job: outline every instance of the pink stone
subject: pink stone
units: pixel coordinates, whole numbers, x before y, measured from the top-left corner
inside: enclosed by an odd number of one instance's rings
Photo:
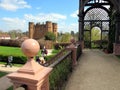
[[[6,76],[9,78],[10,78],[13,83],[14,89],[14,90],[21,86],[21,85],[25,85],[27,86],[27,90],[49,90],[49,75],[52,70],[52,68],[41,66],[40,64],[36,63],[33,57],[39,52],[40,48],[39,44],[36,40],[32,39],[28,39],[26,40],[22,43],[21,48],[23,52],[28,58],[27,63],[23,66],[16,72],[12,73]]]
[[[22,52],[28,57],[33,57],[37,55],[40,49],[39,43],[35,40],[33,39],[28,39],[24,41],[21,46]]]
[[[77,58],[76,53],[77,55],[76,51],[77,53],[77,46],[72,43],[71,45],[67,46],[68,51],[69,50],[72,50],[72,60],[73,68],[76,64],[77,66]]]

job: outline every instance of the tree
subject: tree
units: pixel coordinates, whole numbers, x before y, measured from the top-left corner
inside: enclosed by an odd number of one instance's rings
[[[87,31],[85,32],[84,33],[84,40],[86,41],[90,41],[90,33],[91,32]]]
[[[60,41],[61,42],[70,42],[71,37],[73,37],[68,33],[66,33],[62,35]]]
[[[102,31],[102,40],[108,40],[108,32],[104,32],[104,34]]]
[[[49,40],[54,41],[56,40],[56,37],[54,33],[52,32],[47,32],[47,34],[45,36],[45,40]]]
[[[29,36],[29,32],[27,31],[26,31],[22,33],[24,36]]]
[[[92,33],[91,37],[91,41],[100,40],[101,36],[100,28],[98,27],[94,27],[91,32]]]
[[[74,38],[75,34],[74,31],[71,31],[71,34]]]
[[[17,37],[21,37],[22,35],[22,31],[18,29],[19,30],[11,30],[7,33],[9,33],[11,38],[14,39]]]

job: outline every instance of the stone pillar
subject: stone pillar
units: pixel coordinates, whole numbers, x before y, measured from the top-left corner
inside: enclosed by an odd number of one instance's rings
[[[10,78],[13,83],[14,89],[14,90],[20,87],[25,87],[25,90],[49,90],[49,75],[52,69],[53,68],[44,67],[39,64],[36,62],[34,62],[36,61],[32,58],[37,55],[40,49],[39,43],[36,41],[32,39],[28,39],[26,40],[22,43],[21,48],[23,52],[28,58],[28,59],[27,63],[16,72],[8,75],[7,77]]]
[[[75,40],[73,39],[71,39],[71,45],[67,46],[67,47],[68,50],[72,50],[72,62],[73,68],[76,64],[77,66],[77,46],[75,44]]]
[[[72,62],[73,68],[76,64],[77,66],[77,47],[73,44],[72,44],[66,48],[69,50],[72,50]]]

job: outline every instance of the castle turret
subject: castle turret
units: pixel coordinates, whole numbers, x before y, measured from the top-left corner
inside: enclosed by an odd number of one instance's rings
[[[48,21],[46,21],[46,28],[48,32],[52,32],[53,30],[52,26],[53,28],[52,23],[53,22]]]
[[[29,22],[29,38],[32,38],[37,40],[38,39],[44,38],[45,34],[48,32],[53,32],[56,36],[57,38],[57,31],[58,27],[57,29],[57,23],[53,23],[50,21],[46,21],[46,24],[42,23],[44,24],[36,23],[38,24],[34,24],[34,22]]]
[[[53,24],[53,32],[56,36],[57,38],[57,33],[58,35],[57,30],[57,23],[53,23],[52,26]]]
[[[33,38],[34,32],[34,27],[35,29],[34,24],[33,22],[29,22],[29,38]]]

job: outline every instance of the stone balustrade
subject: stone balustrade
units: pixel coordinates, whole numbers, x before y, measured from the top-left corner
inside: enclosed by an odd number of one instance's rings
[[[77,63],[77,55],[78,53],[81,54],[81,53],[77,52],[77,47],[78,47],[80,43],[76,44],[75,42],[76,41],[72,39],[71,41],[71,45],[70,45],[65,49],[64,49],[62,53],[61,51],[59,56],[58,54],[55,60],[55,62],[53,59],[51,64],[53,67],[48,66],[46,67],[42,66],[35,62],[34,57],[35,56],[37,55],[40,49],[39,43],[36,40],[32,39],[28,39],[26,40],[22,43],[21,48],[22,51],[26,56],[28,58],[27,63],[16,72],[12,73],[8,75],[8,78],[10,78],[12,83],[13,83],[14,89],[15,90],[20,87],[24,88],[26,90],[47,90],[51,89],[49,87],[49,77],[50,73],[54,67],[54,66],[59,64],[59,63],[63,61],[63,62],[65,61],[60,59],[64,58],[62,59],[69,58],[68,62],[70,59],[72,62],[72,63],[71,67],[74,68],[74,67]],[[82,51],[80,50],[78,50],[78,51]],[[68,52],[65,51],[67,50]],[[57,60],[58,57],[58,62]],[[61,55],[63,56],[60,56]]]

